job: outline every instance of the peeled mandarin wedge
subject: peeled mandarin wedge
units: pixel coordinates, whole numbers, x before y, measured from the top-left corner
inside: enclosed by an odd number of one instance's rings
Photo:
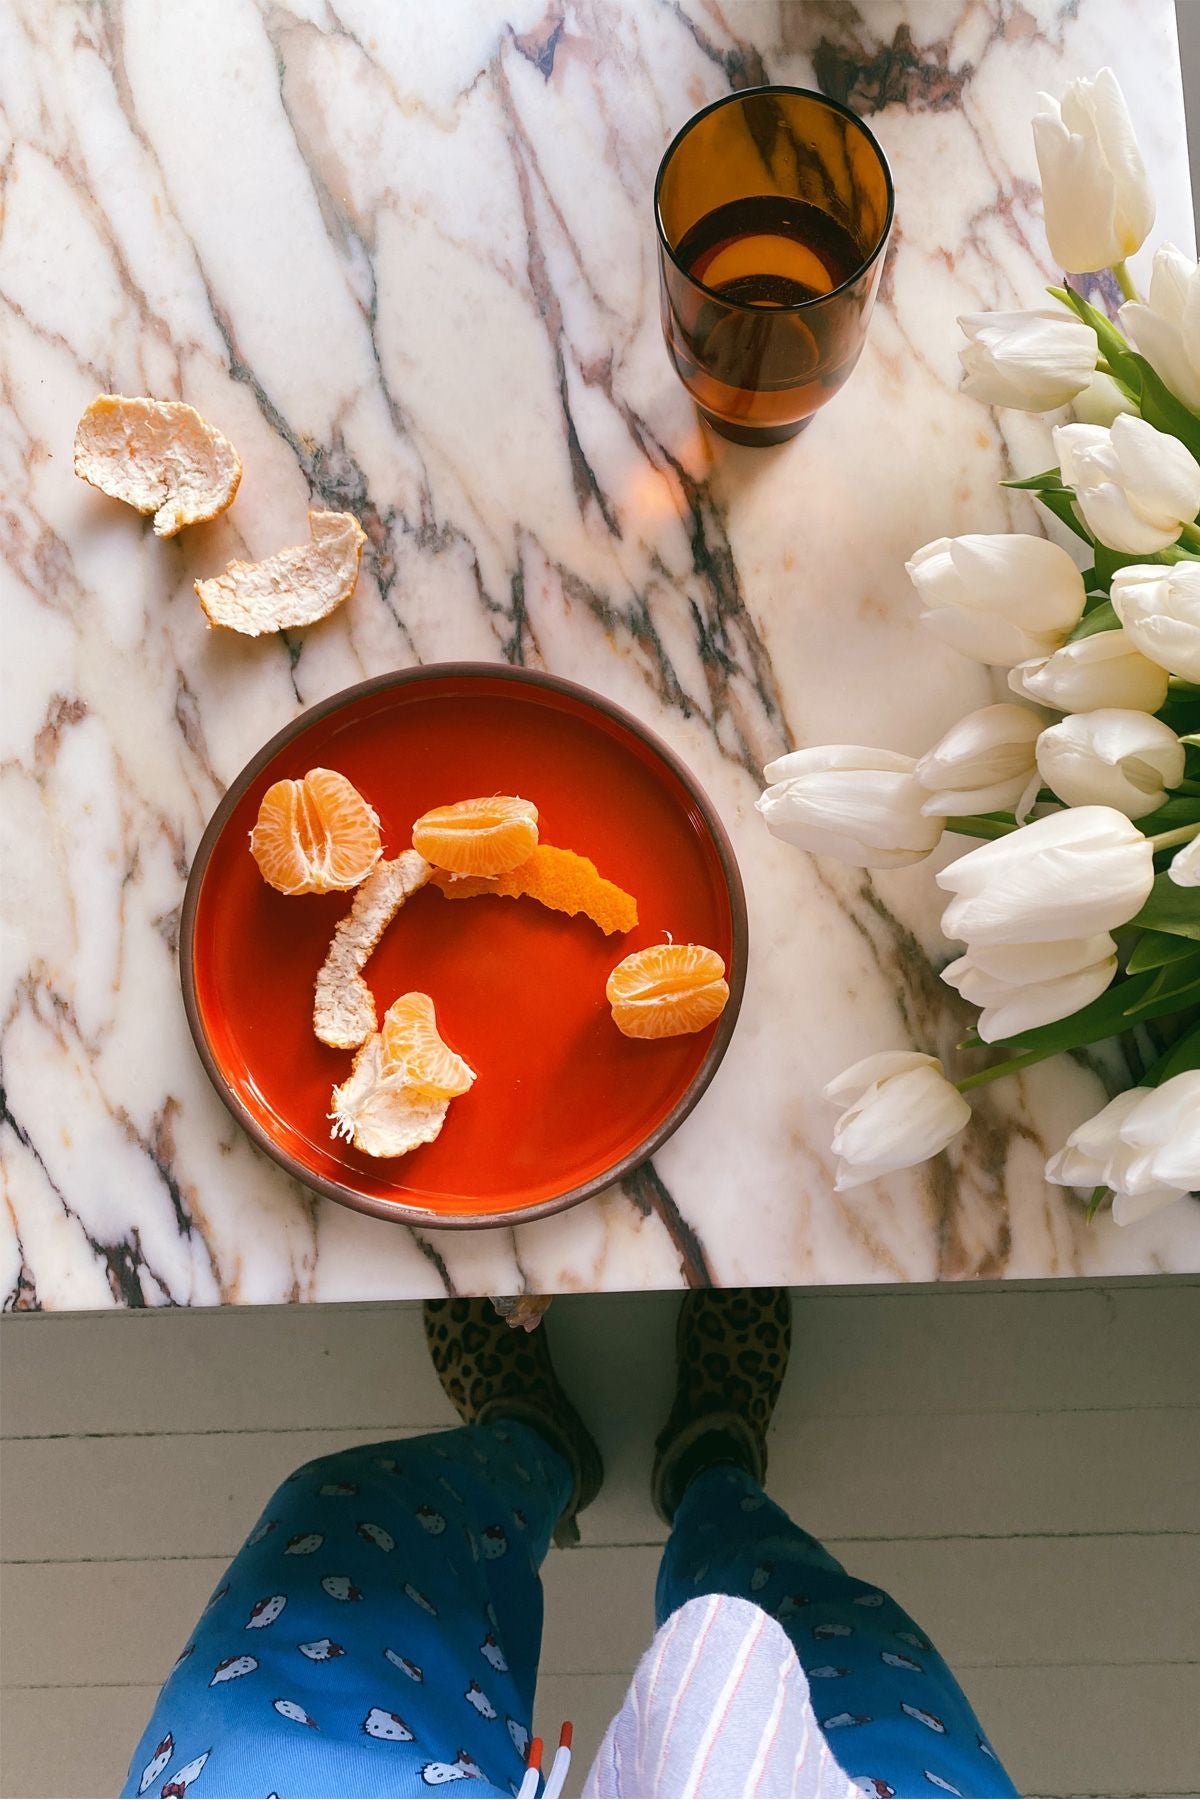
[[[265,880],[282,893],[294,895],[356,888],[382,856],[378,816],[349,780],[336,771],[316,767],[299,780],[287,779],[274,783],[264,794],[250,838],[250,849]]]
[[[472,876],[495,876],[507,873],[526,862],[538,845],[538,810],[533,803],[515,796],[498,795],[484,798],[470,799],[429,810],[417,820],[413,830],[413,848],[436,867],[453,873]]]
[[[721,1014],[729,998],[724,961],[715,951],[697,944],[659,944],[631,954],[615,966],[605,988],[617,1028],[626,1036],[647,1039],[686,1034],[704,1029]]]
[[[550,909],[568,914],[588,916],[606,934],[627,933],[638,924],[637,902],[633,896],[602,876],[590,859],[566,849],[541,843],[526,861],[508,873],[494,877],[457,877],[440,870],[434,873],[433,882],[448,899],[459,900],[491,894],[510,898],[531,897]]]
[[[428,994],[411,992],[399,997],[388,1009],[382,1026],[383,1066],[387,1074],[402,1074],[414,1092],[430,1099],[447,1100],[467,1092],[477,1077],[466,1061],[445,1044],[438,1030],[433,1002]]]

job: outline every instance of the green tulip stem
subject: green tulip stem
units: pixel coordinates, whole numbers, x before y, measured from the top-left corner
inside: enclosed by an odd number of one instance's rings
[[[1112,266],[1112,272],[1125,299],[1129,301],[1135,301],[1139,299],[1138,292],[1124,260]]]
[[[1152,836],[1149,841],[1155,853],[1187,843],[1200,836],[1200,823],[1194,823]]]
[[[1200,797],[1200,782],[1185,779],[1179,783],[1171,790],[1173,794],[1180,794]]]
[[[1181,530],[1179,542],[1194,550],[1200,550],[1200,528],[1193,524],[1184,524]]]
[[[1022,1054],[960,1079],[952,1084],[963,1093],[1022,1070],[1059,1053],[1059,1050],[1034,1050]]]

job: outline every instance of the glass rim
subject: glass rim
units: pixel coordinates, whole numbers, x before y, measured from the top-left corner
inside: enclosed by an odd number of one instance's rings
[[[879,141],[864,120],[848,106],[816,90],[789,84],[764,83],[723,94],[687,119],[670,140],[660,159],[653,189],[653,209],[660,246],[680,274],[692,286],[726,308],[762,316],[775,316],[799,313],[811,307],[822,305],[851,288],[870,269],[888,243],[895,212],[895,190],[890,165]],[[784,306],[765,308],[723,295],[692,275],[681,263],[668,236],[662,216],[660,198],[666,168],[683,141],[701,121],[719,108],[751,98],[769,95],[789,95],[813,101],[855,123],[876,154],[883,173],[887,199],[885,217],[877,242],[849,277],[828,292]]]

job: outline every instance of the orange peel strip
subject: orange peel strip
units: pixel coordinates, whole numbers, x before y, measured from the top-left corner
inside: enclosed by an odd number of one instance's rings
[[[135,508],[141,514],[153,514],[153,529],[158,536],[171,537],[190,524],[211,520],[227,509],[235,497],[242,474],[242,462],[230,441],[187,403],[101,393],[86,409],[78,422],[74,444],[74,472],[102,492]]]
[[[406,901],[430,879],[432,868],[417,852],[408,850],[393,860],[380,862],[356,890],[350,912],[339,922],[315,985],[314,1030],[319,1040],[334,1048],[352,1049],[361,1045],[378,1029],[375,999],[361,972],[393,918]]]
[[[626,933],[638,925],[637,899],[601,875],[592,860],[576,852],[542,843],[523,864],[506,874],[494,877],[456,877],[441,870],[433,870],[431,880],[448,899],[465,899],[486,895],[533,898],[548,908],[572,915],[586,914],[606,934]]]

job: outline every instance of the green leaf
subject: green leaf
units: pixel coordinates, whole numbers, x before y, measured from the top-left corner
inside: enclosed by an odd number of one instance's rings
[[[1165,872],[1156,877],[1153,889],[1145,904],[1129,923],[1140,927],[1200,941],[1200,889],[1185,889],[1172,881]]]
[[[1086,543],[1100,551],[1092,536],[1075,511],[1073,489],[1064,487],[1053,489],[1043,489],[1035,495],[1042,505]]]
[[[1168,1009],[1166,1002],[1175,1002],[1174,1010],[1179,1010],[1192,1003],[1192,996],[1200,996],[1200,953],[1161,968],[1155,973],[1150,986],[1142,999],[1131,1004],[1126,1010],[1126,1017],[1132,1021],[1144,1017],[1157,1015]]]
[[[1136,974],[1194,957],[1196,953],[1190,938],[1157,931],[1146,931],[1137,942],[1127,964],[1128,974]]]
[[[1047,291],[1067,306],[1096,332],[1100,351],[1117,378],[1132,390],[1135,397],[1140,390],[1138,361],[1125,339],[1104,313],[1100,311],[1070,288],[1052,287]]]
[[[1110,601],[1102,600],[1083,616],[1079,623],[1069,635],[1068,641],[1078,641],[1100,633],[1120,629],[1122,624]],[[1101,546],[1097,545],[1098,557]]]
[[[1158,429],[1168,433],[1184,443],[1194,457],[1200,460],[1200,418],[1172,394],[1148,362],[1138,354],[1130,358],[1139,370],[1141,395],[1140,408],[1143,418]]]
[[[1086,1217],[1089,1223],[1093,1220],[1104,1200],[1110,1196],[1110,1189],[1103,1184],[1094,1189],[1087,1206]]]
[[[1022,479],[1011,478],[1003,480],[1000,485],[1006,488],[1021,491],[1053,491],[1072,492],[1063,482],[1060,469],[1054,467],[1038,474]]]
[[[1145,1075],[1141,1085],[1157,1086],[1177,1075],[1200,1067],[1200,1023],[1190,1030],[1164,1053]]]
[[[1200,795],[1188,795],[1174,794],[1152,814],[1144,816],[1138,820],[1138,828],[1147,836],[1154,836],[1200,820]]]

